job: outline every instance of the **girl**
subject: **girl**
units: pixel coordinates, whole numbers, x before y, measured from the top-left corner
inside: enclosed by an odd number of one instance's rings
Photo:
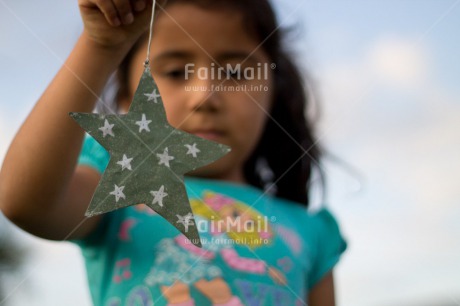
[[[5,215],[19,226],[35,235],[49,239],[72,239],[81,247],[86,263],[91,293],[95,305],[307,305],[335,305],[332,270],[346,246],[333,217],[324,209],[314,214],[307,213],[308,193],[306,186],[319,155],[310,128],[304,117],[306,100],[299,72],[281,47],[281,35],[268,0],[172,0],[158,5],[152,40],[151,70],[161,92],[170,124],[181,130],[231,146],[232,152],[214,163],[192,172],[185,182],[202,238],[203,249],[196,248],[163,219],[142,204],[91,218],[85,218],[84,213],[109,158],[108,154],[94,139],[87,137],[68,115],[69,112],[91,112],[109,77],[115,72],[119,86],[115,100],[119,112],[127,112],[142,71],[147,45],[146,33],[151,5],[143,0],[79,0],[84,30],[68,59],[36,105],[16,136],[6,156],[0,177],[0,205]],[[229,69],[223,77],[210,72],[221,67]],[[272,67],[258,74],[243,73]]]

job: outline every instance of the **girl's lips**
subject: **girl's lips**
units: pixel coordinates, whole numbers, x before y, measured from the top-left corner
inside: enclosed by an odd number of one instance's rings
[[[215,131],[198,131],[191,133],[199,137],[210,140],[215,141],[220,140],[218,139],[222,138],[222,133]]]

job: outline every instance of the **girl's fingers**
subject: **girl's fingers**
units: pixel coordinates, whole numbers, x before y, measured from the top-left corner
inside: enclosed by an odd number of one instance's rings
[[[109,23],[109,24],[113,26],[117,26],[121,25],[121,21],[118,15],[117,10],[112,1],[110,0],[101,0],[93,3],[93,5],[96,5],[103,14]]]
[[[140,12],[144,10],[146,7],[146,1],[144,0],[134,0],[133,3],[133,7],[136,12]]]
[[[119,18],[120,18],[122,23],[126,25],[131,24],[134,20],[134,16],[132,11],[131,4],[129,0],[112,0],[113,4],[115,7],[118,13]]]

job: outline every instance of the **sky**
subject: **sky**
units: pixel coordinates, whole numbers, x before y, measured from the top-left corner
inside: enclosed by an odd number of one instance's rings
[[[324,148],[329,152],[324,161],[324,169],[328,178],[327,205],[334,213],[348,242],[348,249],[335,271],[338,304],[348,306],[421,305],[460,305],[460,187],[460,89],[458,81],[460,77],[460,0],[329,0],[275,0],[280,23],[291,30],[291,38],[285,42],[308,75],[320,113],[317,134]],[[38,2],[19,0],[0,0],[0,163],[17,129],[70,51],[81,30],[76,1],[45,0]],[[45,242],[16,230],[0,219],[0,227],[16,235],[29,254],[25,266],[9,284],[9,305],[60,305],[64,299],[68,306],[90,305],[83,264],[76,248],[68,243]]]

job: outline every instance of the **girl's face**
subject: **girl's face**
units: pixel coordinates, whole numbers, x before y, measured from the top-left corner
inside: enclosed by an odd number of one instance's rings
[[[231,10],[207,10],[186,3],[168,5],[167,12],[161,12],[156,20],[153,32],[151,56],[151,70],[163,98],[168,119],[171,125],[181,130],[230,146],[232,150],[228,155],[212,164],[194,171],[193,175],[244,183],[243,165],[257,144],[265,125],[272,101],[272,73],[269,67],[265,77],[263,68],[270,65],[268,57],[254,38],[249,35],[244,27],[242,14]],[[133,96],[142,73],[147,44],[138,49],[132,60],[129,77],[130,81],[129,88],[131,97]],[[233,68],[241,64],[241,79],[228,80],[225,72],[218,76],[219,66],[226,68],[228,63]],[[253,78],[244,79],[244,71],[250,72],[252,67],[255,73]],[[262,72],[259,79],[258,70]]]

